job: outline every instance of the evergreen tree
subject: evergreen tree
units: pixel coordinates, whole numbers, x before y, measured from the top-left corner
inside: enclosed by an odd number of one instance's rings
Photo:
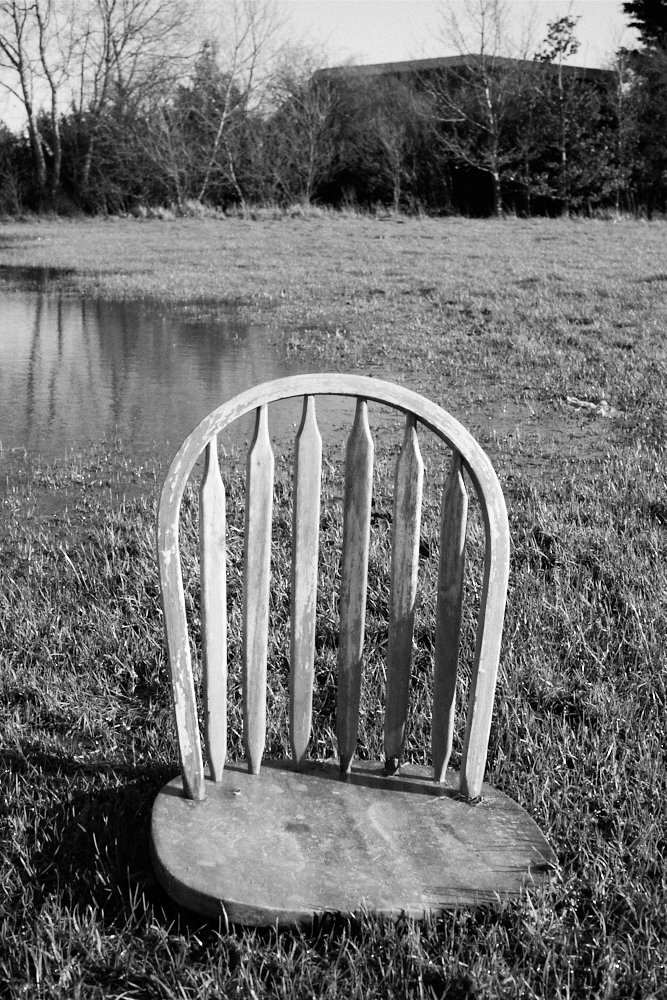
[[[664,211],[667,200],[667,0],[634,0],[623,4],[624,12],[632,17],[631,25],[639,30],[644,49],[626,54],[636,76],[640,99],[638,104],[635,182],[640,201],[650,215],[657,211]]]
[[[623,3],[624,12],[631,17],[630,25],[639,30],[642,41],[647,47],[667,49],[667,0],[630,0]]]

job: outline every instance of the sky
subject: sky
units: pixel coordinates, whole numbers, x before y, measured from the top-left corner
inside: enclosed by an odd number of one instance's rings
[[[357,63],[373,63],[458,54],[458,48],[444,36],[443,7],[448,6],[464,17],[466,0],[449,0],[448,4],[433,0],[283,0],[279,4],[294,27],[295,35],[307,45],[321,51],[327,65],[336,65],[349,61]],[[530,51],[532,55],[546,35],[548,22],[568,14],[579,17],[576,34],[581,44],[579,52],[570,60],[574,65],[605,66],[621,45],[631,46],[637,36],[627,25],[620,0],[506,0],[512,22],[512,33],[518,45],[530,23],[535,43]]]

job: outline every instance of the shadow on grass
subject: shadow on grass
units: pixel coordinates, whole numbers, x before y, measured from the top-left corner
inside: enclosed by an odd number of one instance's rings
[[[14,808],[6,807],[6,811],[15,813],[17,827],[24,823],[26,834],[22,844],[8,844],[8,853],[22,853],[31,870],[32,906],[38,908],[53,894],[62,894],[68,906],[97,907],[108,925],[127,916],[127,906],[138,893],[144,896],[146,903],[164,911],[165,918],[170,924],[178,915],[154,877],[149,854],[150,815],[153,801],[159,789],[173,774],[174,769],[158,764],[136,766],[114,761],[79,760],[75,754],[51,752],[36,743],[26,742],[2,755],[3,768],[19,780],[27,778],[34,802],[40,802],[40,809],[27,816],[31,806],[29,795],[15,799]]]

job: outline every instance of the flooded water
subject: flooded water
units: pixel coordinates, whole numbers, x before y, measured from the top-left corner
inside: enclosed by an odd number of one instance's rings
[[[148,302],[110,302],[81,298],[56,289],[49,270],[0,267],[0,439],[3,458],[17,453],[49,459],[63,457],[71,448],[82,448],[91,443],[120,441],[133,458],[156,457],[167,464],[185,436],[207,413],[240,391],[259,382],[304,370],[285,353],[285,347],[265,329],[243,323],[235,309],[193,308],[164,308]],[[291,424],[299,417],[290,410],[283,420]]]
[[[180,443],[205,415],[240,391],[268,379],[318,369],[313,364],[305,368],[297,352],[287,352],[281,337],[270,329],[244,323],[236,309],[204,304],[188,307],[165,307],[152,302],[114,302],[82,297],[66,291],[53,280],[63,273],[42,269],[0,267],[0,495],[14,489],[15,472],[38,460],[62,459],[100,444],[119,459],[166,469]],[[576,439],[587,454],[606,443],[605,421],[596,419],[594,438],[588,428],[592,417],[587,410],[583,416],[558,408],[538,415],[526,404],[514,404],[492,410],[469,408],[467,424],[493,452],[496,434],[535,458],[537,474],[541,475],[566,434],[569,448]],[[318,420],[328,458],[341,457],[353,416],[353,401],[346,399],[318,400]],[[276,452],[290,450],[300,417],[300,402],[295,401],[271,408],[271,430]],[[400,423],[371,408],[371,428],[376,438],[400,440]],[[232,438],[220,443],[243,446],[253,431],[248,416]]]

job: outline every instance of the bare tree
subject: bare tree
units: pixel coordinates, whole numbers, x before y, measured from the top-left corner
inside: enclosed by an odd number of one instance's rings
[[[338,98],[333,82],[325,75],[319,74],[313,57],[300,51],[293,51],[287,55],[273,82],[272,93],[275,109],[266,122],[266,147],[264,153],[264,168],[270,177],[273,190],[281,201],[310,203],[320,182],[326,178],[337,154],[334,124]]]
[[[430,75],[423,85],[432,98],[432,113],[438,126],[435,134],[444,151],[459,164],[469,166],[488,176],[492,185],[494,214],[501,215],[503,206],[502,185],[504,170],[518,158],[513,132],[517,99],[525,80],[526,70],[524,66],[525,47],[519,50],[512,40],[509,25],[509,8],[506,0],[465,0],[461,6],[445,5],[443,9],[443,40],[454,43],[460,54],[456,62],[439,75]]]
[[[85,152],[81,170],[80,183],[84,193],[88,187],[96,142],[107,123],[108,116],[133,109],[169,94],[175,82],[189,66],[192,53],[182,40],[188,36],[194,10],[194,3],[182,0],[79,0],[73,47],[76,60],[76,89],[73,95],[73,106],[85,124]]]
[[[85,148],[79,181],[83,190],[87,189],[96,141],[108,110],[140,102],[149,91],[164,93],[183,59],[183,34],[187,29],[187,17],[194,4],[185,0],[0,0],[0,68],[4,69],[1,82],[19,100],[24,109],[37,182],[42,198],[55,199],[60,183],[62,167],[61,114],[66,104],[84,127]]]
[[[568,162],[570,139],[570,110],[563,69],[565,61],[579,50],[579,43],[574,33],[579,18],[568,15],[548,23],[548,32],[542,47],[535,56],[536,60],[556,67],[558,138],[560,161],[560,190],[566,214],[570,209],[570,188]]]
[[[0,5],[0,65],[3,71],[2,84],[19,102],[24,109],[36,177],[41,197],[47,196],[47,163],[45,151],[48,147],[40,126],[39,115],[41,108],[42,92],[45,81],[49,85],[51,97],[52,120],[57,117],[58,82],[61,75],[50,62],[50,47],[48,34],[53,25],[53,8],[50,0],[1,0]],[[60,162],[59,158],[56,165],[59,171]]]
[[[414,155],[418,139],[417,133],[419,123],[425,119],[424,98],[413,85],[396,79],[376,82],[373,88],[373,106],[370,118],[370,131],[369,140],[377,146],[380,163],[391,183],[393,209],[398,212],[406,187],[413,181]]]
[[[207,27],[208,37],[214,40],[217,58],[226,82],[226,89],[215,111],[215,120],[209,120],[206,124],[213,129],[212,140],[208,149],[204,152],[206,166],[197,197],[204,201],[215,174],[221,173],[233,187],[241,204],[245,205],[245,194],[239,177],[238,162],[251,112],[256,114],[268,97],[271,82],[284,45],[283,38],[284,21],[274,0],[232,0],[215,6],[215,14]]]

